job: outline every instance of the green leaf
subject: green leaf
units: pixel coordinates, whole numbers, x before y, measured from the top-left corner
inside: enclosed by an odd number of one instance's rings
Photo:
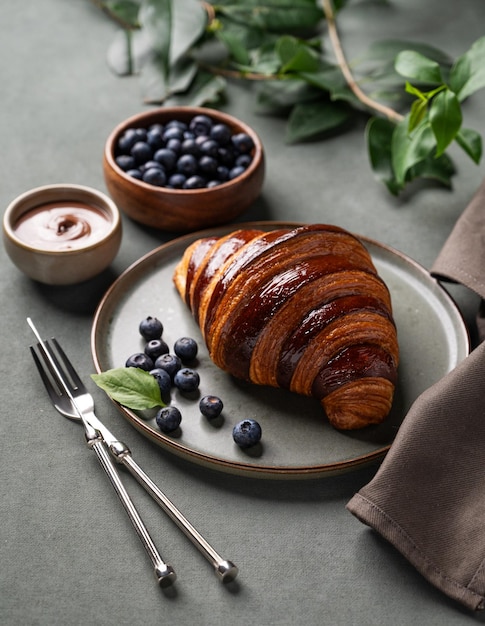
[[[134,28],[138,26],[138,13],[140,4],[140,0],[113,0],[111,1],[103,2],[102,4],[106,11],[116,18],[119,21]]]
[[[299,104],[294,107],[289,118],[285,138],[288,143],[295,143],[303,140],[320,133],[341,127],[350,118],[349,110],[345,107],[332,102],[320,102]]]
[[[143,0],[139,14],[140,24],[150,41],[151,47],[156,54],[158,66],[167,79],[171,65],[175,64],[194,44],[203,33],[206,25],[207,16],[201,4],[195,0]]]
[[[165,406],[162,400],[159,386],[155,378],[147,372],[138,368],[128,367],[129,368],[122,367],[91,375],[94,382],[102,389],[114,400],[126,407],[136,410],[143,410],[152,408],[158,406]]]
[[[485,87],[485,37],[482,37],[474,43],[468,51],[461,57],[456,62],[451,71],[450,78],[450,86],[457,95],[460,101],[462,101],[481,88]]]
[[[189,89],[182,93],[175,94],[171,96],[165,101],[165,105],[170,106],[204,106],[210,104],[217,104],[220,100],[226,86],[226,80],[219,76],[214,76],[209,73],[199,71]]]
[[[425,83],[438,84],[443,81],[440,67],[438,63],[417,52],[410,50],[406,50],[399,53],[395,60],[395,68],[398,73],[404,77],[414,79]]]
[[[276,45],[276,52],[280,59],[282,67],[280,71],[283,73],[292,72],[311,72],[316,71],[319,67],[319,63],[317,57],[312,49],[295,38],[290,36],[284,36],[279,39]]]
[[[415,96],[419,99],[423,101],[427,101],[427,99],[425,95],[421,90],[409,83],[409,81],[406,81],[405,86],[405,91],[410,94]]]
[[[426,57],[442,65],[451,65],[452,61],[449,55],[436,48],[429,45],[418,42],[405,40],[396,40],[382,40],[372,43],[365,54],[362,60],[379,61],[387,62],[391,59],[393,59],[401,52],[407,50],[417,52]]]
[[[469,129],[461,128],[457,134],[455,139],[458,144],[473,161],[477,164],[480,162],[482,154],[482,139],[480,134],[473,130]]]
[[[426,117],[428,106],[428,102],[425,98],[425,100],[418,99],[413,102],[410,109],[409,123],[408,132],[412,132],[424,119]]]
[[[236,33],[230,31],[222,30],[216,33],[216,35],[221,42],[225,45],[236,62],[242,65],[248,65],[250,61],[249,53],[247,48],[244,43]]]
[[[440,93],[432,100],[429,113],[429,118],[431,126],[437,142],[436,156],[440,156],[454,139],[460,128],[462,121],[462,115],[460,105],[456,94],[448,89]]]
[[[280,0],[276,2],[269,0],[245,0],[239,4],[235,1],[229,4],[218,3],[217,8],[219,12],[237,22],[264,30],[275,32],[288,32],[315,27],[323,17],[323,13],[314,0]]]
[[[455,172],[455,168],[450,158],[445,154],[443,154],[437,158],[432,154],[425,158],[410,169],[407,174],[406,178],[406,182],[419,178],[430,179],[438,182],[448,188],[452,187],[451,179]]]
[[[429,123],[425,122],[421,123],[412,133],[408,133],[409,121],[409,116],[406,116],[402,121],[397,124],[393,132],[391,145],[392,153],[392,165],[396,180],[399,185],[405,184],[407,172],[418,163],[426,158],[435,151],[436,141],[433,132]]]
[[[332,100],[344,100],[350,103],[357,108],[363,108],[360,102],[355,95],[350,89],[343,76],[341,70],[337,67],[330,64],[314,72],[299,72],[298,76],[306,81],[310,84],[320,89],[329,93]]]
[[[388,189],[393,195],[397,195],[402,189],[405,182],[397,183],[392,166],[392,153],[391,148],[392,136],[396,125],[388,119],[374,117],[370,119],[366,127],[366,139],[369,158],[374,175],[378,180],[386,185]]]

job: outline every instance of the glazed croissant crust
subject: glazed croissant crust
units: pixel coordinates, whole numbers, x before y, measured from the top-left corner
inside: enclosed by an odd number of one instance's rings
[[[378,275],[368,251],[357,237],[339,227],[327,225],[308,225],[293,229],[281,229],[269,232],[257,230],[238,230],[225,236],[199,239],[187,248],[174,273],[175,286],[199,325],[213,363],[236,377],[258,384],[284,388],[300,394],[316,397],[321,403],[331,424],[340,429],[353,429],[382,422],[390,411],[397,377],[398,344],[388,287]]]

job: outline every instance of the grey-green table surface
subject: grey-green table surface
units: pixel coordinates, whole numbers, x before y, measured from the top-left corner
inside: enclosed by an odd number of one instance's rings
[[[375,474],[376,466],[344,475],[308,481],[266,481],[228,475],[191,465],[148,442],[123,419],[102,392],[95,390],[98,413],[131,448],[137,460],[207,538],[241,569],[237,584],[222,586],[205,560],[142,490],[127,481],[164,556],[178,569],[175,593],[165,595],[154,582],[150,564],[115,495],[85,444],[79,426],[58,416],[49,403],[27,348],[32,338],[24,319],[30,315],[46,334],[60,337],[86,379],[93,369],[89,340],[94,309],[109,283],[134,261],[170,238],[124,219],[124,241],[110,272],[80,288],[49,288],[30,281],[11,264],[2,247],[0,277],[1,303],[0,622],[7,625],[154,624],[235,624],[280,625],[463,624],[480,620],[435,590],[392,548],[348,513],[344,505]],[[4,208],[17,195],[37,185],[70,181],[105,190],[101,167],[104,139],[118,122],[144,108],[137,78],[115,78],[104,59],[115,28],[89,0],[2,0],[0,24],[0,142],[1,168],[0,203]],[[392,246],[429,268],[456,221],[483,179],[483,166],[475,166],[457,151],[451,151],[459,170],[452,192],[429,187],[396,199],[371,178],[361,125],[331,140],[289,147],[283,144],[284,122],[256,115],[246,85],[232,85],[227,110],[251,124],[262,135],[267,155],[267,175],[262,196],[243,218],[332,222]],[[353,56],[374,40],[392,37],[427,41],[457,56],[485,32],[484,0],[394,0],[388,4],[357,2],[341,16],[344,45]],[[466,106],[466,124],[485,135],[485,93],[478,93]],[[452,291],[467,321],[472,322],[478,298],[458,285]]]

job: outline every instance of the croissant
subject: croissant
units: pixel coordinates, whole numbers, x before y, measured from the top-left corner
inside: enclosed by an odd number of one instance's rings
[[[330,423],[336,428],[348,430],[382,422],[390,412],[397,376],[399,350],[389,290],[378,274],[367,249],[356,236],[336,226],[318,224],[271,231],[241,229],[224,236],[198,239],[188,247],[175,269],[173,278],[176,289],[191,311],[200,328],[213,362],[231,375],[258,384],[284,388],[300,394],[316,397],[321,403]]]

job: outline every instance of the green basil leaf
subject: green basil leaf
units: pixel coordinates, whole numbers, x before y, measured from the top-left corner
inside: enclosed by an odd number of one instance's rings
[[[406,50],[399,53],[395,60],[395,68],[398,73],[405,77],[414,79],[425,83],[438,84],[442,82],[442,76],[440,67],[438,63],[417,52],[410,50]]]
[[[162,400],[159,386],[155,378],[149,373],[138,368],[119,368],[108,370],[99,374],[95,374],[91,375],[92,380],[113,399],[125,407],[136,410],[144,410],[159,406],[165,406]]]
[[[462,101],[481,88],[485,87],[485,37],[482,37],[474,43],[468,51],[461,57],[457,61],[451,71],[450,84],[452,88],[457,94],[460,101]]]
[[[409,121],[409,115],[396,125],[393,133],[391,145],[392,153],[392,165],[398,185],[402,185],[406,180],[406,176],[409,170],[418,163],[428,157],[436,149],[436,141],[433,132],[429,123],[425,121],[420,124],[412,133],[408,133]]]
[[[477,164],[480,162],[482,154],[482,139],[480,134],[471,129],[461,128],[457,134],[455,139],[458,144],[473,161]]]
[[[440,156],[454,139],[461,126],[462,120],[462,115],[460,105],[457,97],[455,93],[448,89],[438,94],[432,101],[429,112],[429,119],[437,144],[436,156]]]
[[[349,118],[350,114],[347,107],[331,102],[322,102],[318,102],[299,104],[294,107],[289,117],[285,139],[287,143],[295,143],[307,139],[312,136],[341,127]]]
[[[404,184],[398,184],[394,175],[392,165],[391,146],[392,136],[396,125],[388,119],[374,117],[370,119],[366,127],[366,139],[369,158],[374,175],[378,180],[386,185],[388,189],[393,195],[397,195],[402,189]]]

